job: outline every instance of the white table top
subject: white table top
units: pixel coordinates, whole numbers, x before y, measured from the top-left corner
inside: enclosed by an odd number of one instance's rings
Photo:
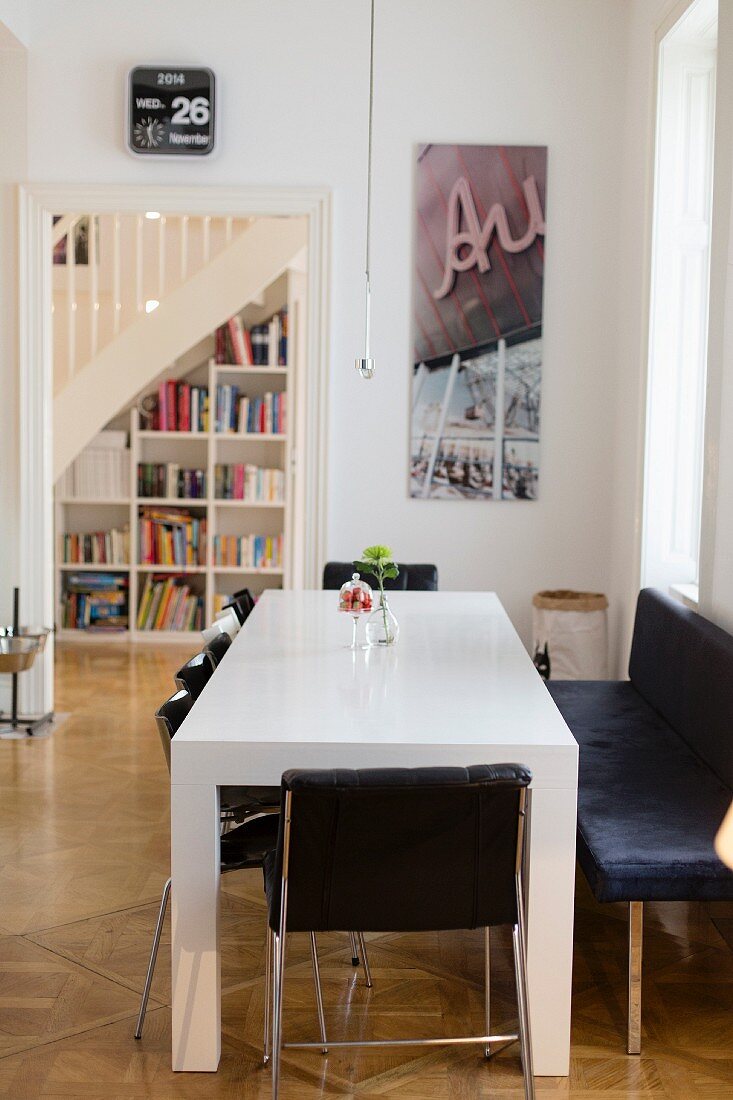
[[[362,767],[519,762],[532,768],[535,786],[564,788],[577,786],[577,746],[494,593],[391,592],[389,604],[400,625],[399,643],[393,648],[349,651],[352,617],[337,611],[338,593],[331,591],[266,591],[174,739],[172,747],[173,783],[274,784],[288,767]],[[364,621],[359,636],[364,641]]]

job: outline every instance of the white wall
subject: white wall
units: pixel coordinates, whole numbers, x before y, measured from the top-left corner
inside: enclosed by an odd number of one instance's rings
[[[329,554],[348,559],[370,541],[390,541],[400,559],[437,561],[446,588],[496,588],[528,642],[531,594],[541,586],[570,586],[606,590],[614,607],[627,606],[634,563],[633,498],[639,457],[630,445],[639,411],[641,302],[637,295],[642,257],[651,24],[664,4],[657,0],[552,0],[378,0],[374,163],[373,346],[379,373],[370,384],[358,379],[351,364],[361,349],[368,45],[367,0],[224,0],[208,6],[181,0],[174,6],[130,0],[123,5],[35,0],[30,21],[28,177],[34,181],[197,183],[328,184],[335,196],[332,319]],[[414,144],[425,140],[548,144],[549,150],[545,300],[541,499],[537,502],[488,503],[412,501],[407,496],[412,221]],[[221,113],[218,154],[214,159],[174,164],[135,161],[122,147],[124,75],[132,64],[160,61],[209,64],[218,76]],[[643,23],[643,42],[631,37],[631,28]]]
[[[31,6],[24,0],[0,0],[0,45],[4,48],[12,48],[27,44],[30,31]]]

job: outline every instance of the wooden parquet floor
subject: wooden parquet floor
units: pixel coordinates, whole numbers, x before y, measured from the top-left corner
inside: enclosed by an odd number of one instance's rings
[[[244,872],[225,877],[223,898],[223,1058],[217,1075],[174,1075],[170,1070],[170,972],[165,933],[142,1043],[133,1041],[132,1034],[161,887],[168,873],[167,774],[151,715],[172,688],[171,671],[189,655],[188,647],[59,646],[57,708],[71,715],[53,737],[35,742],[0,742],[0,1096],[20,1100],[40,1098],[267,1098],[270,1078],[260,1063],[263,998],[264,909],[260,873]],[[624,907],[596,906],[580,877],[576,913],[572,1063],[570,1079],[537,1079],[538,1096],[632,1100],[720,1100],[733,1098],[733,906],[672,905],[648,907],[645,946],[643,1056],[624,1055],[626,932]],[[372,991],[352,968],[344,937],[322,937],[322,965],[327,1018],[333,1037],[428,1035],[481,1027],[482,947],[480,933],[371,936]],[[282,1100],[353,1097],[363,1100],[518,1100],[523,1095],[516,1047],[486,1064],[474,1048],[415,1048],[397,1052],[286,1053]],[[286,984],[286,1037],[316,1037],[310,966],[303,937],[291,937]],[[493,1012],[497,1026],[515,1026],[515,1006],[509,942],[499,933],[493,939]]]

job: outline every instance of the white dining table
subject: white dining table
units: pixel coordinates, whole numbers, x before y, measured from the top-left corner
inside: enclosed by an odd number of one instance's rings
[[[344,768],[521,763],[532,769],[528,899],[528,973],[534,1067],[536,1075],[567,1076],[569,1057],[578,748],[496,595],[484,592],[394,592],[389,603],[401,627],[397,646],[350,651],[351,619],[338,611],[336,591],[266,591],[172,741],[171,799],[172,859],[172,1065],[177,1071],[216,1071],[221,1051],[221,997],[219,931],[219,786],[243,784],[275,785],[289,768]]]

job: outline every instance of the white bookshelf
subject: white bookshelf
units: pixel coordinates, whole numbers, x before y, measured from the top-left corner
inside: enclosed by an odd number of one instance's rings
[[[215,595],[230,595],[239,588],[248,587],[257,595],[268,587],[291,587],[299,576],[299,546],[294,545],[295,476],[294,443],[299,417],[295,402],[294,369],[305,342],[297,330],[298,317],[304,315],[305,280],[300,271],[286,272],[265,295],[265,306],[252,307],[273,313],[287,304],[289,321],[287,366],[242,366],[234,364],[216,364],[213,359],[179,375],[193,384],[207,385],[209,396],[209,431],[160,431],[141,428],[137,407],[130,410],[129,450],[131,497],[56,499],[56,532],[103,530],[129,523],[132,563],[127,565],[68,564],[56,559],[58,613],[65,575],[72,572],[109,572],[129,574],[129,630],[111,634],[81,630],[59,629],[59,637],[68,640],[107,642],[180,642],[197,632],[173,631],[139,631],[136,626],[138,603],[147,574],[191,576],[191,589],[204,598],[204,622],[213,620]],[[207,519],[207,565],[189,567],[141,564],[138,542],[138,517],[142,507],[182,508]],[[248,433],[222,433],[215,431],[216,386],[236,384],[247,396],[258,397],[267,392],[287,392],[286,430],[284,434]],[[283,501],[256,501],[216,498],[214,470],[217,464],[246,463],[285,471]],[[284,535],[282,568],[251,568],[214,565],[213,551],[214,535]],[[206,496],[201,498],[138,497],[137,463],[170,463],[206,470]],[[256,312],[249,323],[261,323]],[[61,540],[57,537],[56,550],[58,556]]]

